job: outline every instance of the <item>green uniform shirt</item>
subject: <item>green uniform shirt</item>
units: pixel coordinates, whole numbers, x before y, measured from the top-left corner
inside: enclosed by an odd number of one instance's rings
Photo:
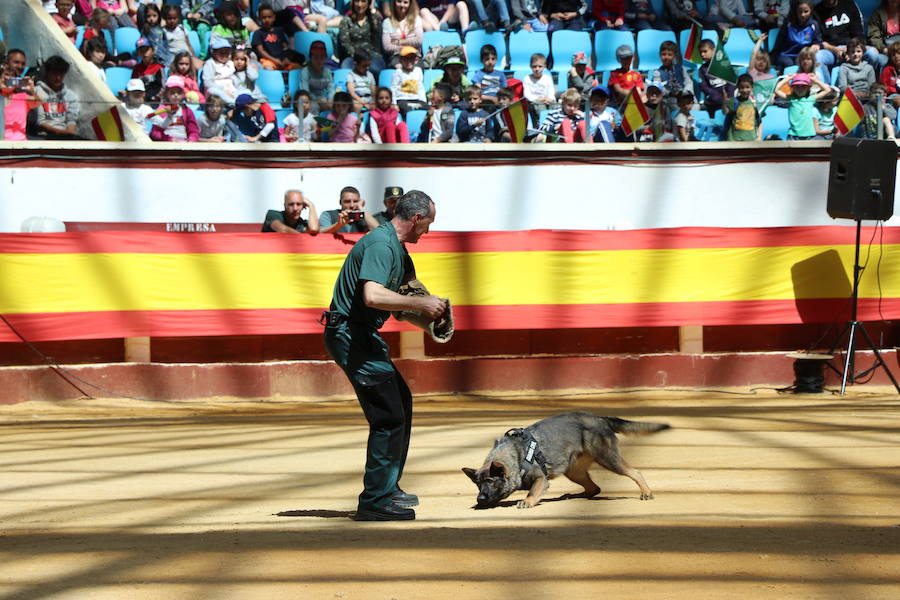
[[[276,231],[272,227],[272,223],[276,221],[286,224],[285,216],[283,211],[273,210],[268,210],[262,228],[262,232],[272,232]],[[308,227],[308,223],[305,219],[300,218],[297,224],[293,228],[300,232],[306,232]]]

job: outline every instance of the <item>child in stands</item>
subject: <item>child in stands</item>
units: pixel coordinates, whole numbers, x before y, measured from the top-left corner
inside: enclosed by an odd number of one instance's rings
[[[768,37],[768,33],[762,33],[757,40],[751,53],[750,63],[748,67],[747,72],[755,82],[774,78],[775,74],[771,72],[772,68],[771,57],[764,47],[765,42]]]
[[[164,4],[162,11],[163,24],[162,31],[163,42],[156,47],[160,48],[165,47],[165,52],[161,53],[169,56],[175,57],[180,54],[186,54],[192,59],[194,70],[202,68],[203,62],[197,56],[190,42],[187,30],[181,23],[181,13],[177,5],[170,4]]]
[[[836,85],[842,92],[851,88],[858,98],[863,99],[868,98],[870,85],[876,81],[875,71],[871,65],[863,60],[866,48],[865,39],[853,38],[846,45],[847,60],[840,65]]]
[[[82,35],[82,43],[79,51],[84,52],[88,41],[96,37],[105,40],[104,30],[110,30],[110,14],[106,9],[100,8],[94,8]]]
[[[880,79],[881,83],[885,85],[887,97],[895,107],[900,107],[900,90],[898,90],[898,76],[900,76],[900,41],[890,43],[887,49],[889,63],[882,71]]]
[[[143,82],[139,79],[130,79],[125,88],[125,109],[135,122],[143,129],[149,117],[153,113],[153,109],[145,103],[145,87]]]
[[[710,39],[702,39],[699,45],[699,50],[703,63],[699,68],[700,86],[705,98],[702,106],[712,117],[716,111],[720,109],[725,98],[730,98],[734,96],[736,86],[718,77],[709,74],[709,68],[715,52],[715,45]]]
[[[834,139],[835,131],[834,119],[839,95],[836,91],[832,91],[816,103],[815,110],[813,114],[813,120],[816,137],[814,139],[830,140]]]
[[[608,89],[603,86],[597,86],[591,92],[589,100],[590,100],[591,109],[588,119],[589,134],[594,142],[603,143],[611,143],[615,142],[614,131],[617,126],[615,116],[616,113],[609,108],[610,95]]]
[[[216,143],[231,142],[247,142],[245,138],[232,121],[228,120],[225,115],[225,103],[219,96],[210,96],[204,106],[204,112],[198,117],[199,141]]]
[[[726,136],[726,141],[761,141],[760,117],[753,94],[753,77],[746,73],[738,77],[736,97],[726,98],[722,106],[723,112],[726,116],[725,126]]]
[[[419,136],[419,142],[436,143],[456,142],[455,123],[455,114],[449,102],[452,90],[447,83],[438,83],[431,89],[431,106],[428,111],[428,118],[423,121],[422,130]]]
[[[150,104],[154,105],[158,103],[163,84],[163,65],[156,61],[154,47],[149,39],[145,37],[140,37],[136,43],[136,51],[139,61],[133,69],[131,75],[132,79],[138,79],[142,81],[145,89],[145,98]]]
[[[169,68],[169,74],[181,76],[185,95],[185,100],[189,103],[196,104],[200,104],[204,102],[205,96],[200,92],[197,77],[197,71],[191,55],[187,53],[182,52],[177,54]]]
[[[649,83],[645,91],[647,99],[645,103],[650,119],[648,123],[640,132],[638,141],[645,142],[665,142],[672,141],[674,137],[672,132],[671,113],[663,99],[663,91],[657,84]]]
[[[316,134],[317,126],[315,118],[311,111],[311,105],[310,94],[305,90],[299,90],[294,94],[293,105],[293,112],[284,119],[284,136],[286,141],[291,142],[318,142]]]
[[[410,143],[409,135],[406,123],[402,121],[399,111],[393,105],[391,91],[384,87],[378,87],[376,91],[376,101],[375,106],[369,113],[369,134],[373,143]]]
[[[205,91],[207,96],[217,95],[229,104],[233,103],[238,94],[238,90],[233,77],[236,71],[235,65],[232,59],[232,48],[227,40],[223,38],[216,38],[210,41],[210,50],[211,56],[204,65],[202,75]]]
[[[185,84],[183,78],[178,75],[170,75],[166,81],[161,105],[151,116],[152,128],[150,132],[151,139],[158,141],[192,142],[199,140],[199,130],[196,118],[192,110],[184,104],[185,98]]]
[[[356,114],[351,112],[353,102],[351,96],[346,92],[339,91],[335,93],[333,101],[333,110],[328,114],[327,118],[335,123],[332,130],[329,141],[339,143],[353,143],[357,141],[359,134],[360,122]]]
[[[496,122],[488,118],[489,114],[481,105],[481,88],[475,84],[465,89],[466,108],[460,112],[456,125],[456,132],[460,142],[490,143],[496,135]]]
[[[588,59],[584,52],[576,52],[572,58],[572,66],[567,74],[567,87],[577,89],[582,95],[583,102],[588,100],[591,90],[601,82],[598,79],[598,74],[591,69],[588,65]]]
[[[545,71],[546,65],[546,57],[540,53],[535,53],[530,58],[531,73],[523,79],[523,89],[524,97],[528,100],[533,122],[537,122],[540,113],[556,104],[555,85],[551,76]]]
[[[308,64],[300,72],[299,88],[310,92],[314,111],[322,111],[329,110],[335,93],[335,88],[332,70],[325,67],[327,52],[324,42],[320,40],[316,40],[311,44],[309,53],[310,55]]]
[[[259,142],[280,142],[280,136],[277,126],[277,120],[275,112],[268,103],[262,102],[248,94],[241,94],[235,99],[234,108],[231,119],[234,124],[248,142],[254,143]]]
[[[886,139],[891,140],[895,139],[895,131],[894,124],[897,118],[897,111],[890,102],[882,102],[882,117],[881,121],[883,132],[880,138],[878,134],[878,122],[877,111],[878,103],[882,101],[887,88],[880,82],[873,82],[866,94],[867,99],[864,104],[864,116],[862,122],[862,137],[869,139]]]
[[[363,108],[370,109],[374,107],[374,91],[376,87],[376,83],[373,75],[369,70],[371,63],[371,56],[365,49],[358,49],[354,54],[353,58],[354,62],[354,67],[348,75],[346,83],[347,91],[353,100],[354,111],[361,111]]]
[[[235,71],[232,76],[232,80],[236,90],[236,94],[245,93],[257,94],[256,84],[259,74],[257,66],[250,59],[247,50],[242,49],[238,49],[233,52],[232,59]]]
[[[491,117],[495,122],[497,132],[494,141],[507,143],[511,142],[511,137],[505,122],[499,114]],[[498,109],[502,109],[507,107],[512,104],[515,98],[514,93],[508,87],[498,89],[497,96]]]
[[[671,30],[671,28],[656,12],[655,8],[650,0],[625,0],[625,8],[624,12],[625,24],[628,29],[635,32],[647,29]]]
[[[584,112],[580,109],[581,103],[581,91],[571,88],[561,95],[559,105],[549,110],[541,123],[539,128],[542,134],[537,136],[533,141],[538,142],[544,142],[548,136],[554,141],[561,138],[565,143],[580,142],[585,141],[585,127]]]
[[[139,29],[143,38],[147,39],[155,50],[156,59],[162,64],[169,64],[174,56],[168,50],[168,46],[165,40],[162,24],[162,14],[160,9],[154,4],[148,4],[143,6],[143,10],[139,12],[138,19]]]
[[[796,73],[790,81],[791,89],[790,93],[785,93],[780,87],[775,90],[776,96],[789,103],[788,114],[789,121],[788,140],[806,140],[813,139],[816,135],[813,120],[813,114],[815,103],[829,94],[832,90],[828,87],[820,90],[816,95],[811,94],[811,80],[809,75],[805,73]]]
[[[591,4],[591,15],[589,26],[595,31],[608,29],[628,31],[629,27],[625,23],[625,0],[593,0]]]
[[[262,5],[258,11],[258,17],[260,27],[251,38],[251,45],[257,56],[262,67],[271,70],[291,70],[299,68],[303,61],[289,46],[288,39],[283,29],[275,26],[276,16],[274,10],[268,5]]]
[[[236,50],[248,49],[250,46],[250,33],[243,23],[239,7],[233,2],[223,2],[216,10],[216,16],[217,24],[212,28],[210,42],[217,38],[225,39]]]
[[[77,25],[70,19],[70,14],[74,5],[74,0],[56,0],[56,6],[57,12],[51,14],[51,17],[57,24],[66,36],[74,43],[77,37]]]
[[[436,79],[433,85],[439,82],[448,84],[451,90],[450,103],[455,107],[462,106],[465,92],[472,84],[465,75],[466,65],[462,58],[453,56],[444,61],[442,68],[444,72],[440,77]]]
[[[644,82],[640,73],[633,69],[634,59],[634,52],[630,45],[622,44],[616,50],[616,58],[619,62],[620,68],[611,71],[608,84],[612,100],[616,106],[620,106],[626,99],[632,88],[636,87],[643,92],[644,86]]]
[[[678,110],[674,120],[675,134],[676,141],[686,142],[689,141],[697,141],[695,135],[695,119],[691,112],[694,102],[694,98],[693,93],[683,90],[679,95],[677,100]]]
[[[212,26],[215,22],[214,13],[215,0],[182,0],[181,3],[185,27],[196,32],[200,41],[201,46],[199,56],[202,60],[208,56],[207,36],[211,33]]]
[[[109,22],[108,27],[113,35],[118,27],[136,27],[129,15],[129,9],[126,0],[94,0],[93,4],[97,8],[103,9],[107,11],[109,15]]]
[[[106,75],[104,69],[106,65],[107,52],[106,43],[102,37],[93,37],[84,46],[84,54],[88,61],[88,64],[102,82],[106,83]]]
[[[688,91],[693,95],[693,81],[688,71],[678,59],[678,48],[674,41],[666,40],[660,44],[659,56],[661,64],[659,69],[652,71],[649,77],[649,82],[655,83],[663,93],[663,101],[673,113],[678,107],[678,99],[682,91]]]
[[[418,52],[413,46],[404,46],[400,51],[400,68],[396,69],[392,77],[391,86],[391,92],[401,113],[404,117],[409,110],[422,109],[427,108],[424,84],[424,76],[421,68],[417,66]]]
[[[482,68],[477,70],[472,77],[472,83],[479,86],[482,91],[482,102],[486,108],[490,105],[495,105],[497,102],[496,94],[499,89],[506,87],[506,77],[504,72],[496,69],[497,59],[497,52],[495,47],[490,44],[485,44],[480,51],[480,59],[482,63]]]

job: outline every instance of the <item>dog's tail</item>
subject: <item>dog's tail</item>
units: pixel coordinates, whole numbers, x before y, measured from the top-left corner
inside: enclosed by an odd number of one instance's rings
[[[642,422],[631,421],[614,417],[604,417],[612,430],[617,433],[628,434],[644,435],[670,429],[670,425],[664,423]]]

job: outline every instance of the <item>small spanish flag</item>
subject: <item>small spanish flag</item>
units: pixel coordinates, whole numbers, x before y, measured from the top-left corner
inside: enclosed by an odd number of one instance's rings
[[[684,50],[683,58],[688,61],[696,64],[700,64],[704,62],[700,55],[699,46],[702,39],[703,32],[701,26],[694,22],[692,22],[690,33],[686,44]]]
[[[124,128],[118,111],[118,107],[114,107],[100,114],[91,121],[92,128],[96,136],[97,140],[104,141],[119,142],[124,141]]]
[[[512,143],[521,143],[526,135],[528,123],[528,101],[524,98],[504,108],[501,112],[501,116],[509,132]]]
[[[858,99],[849,87],[847,88],[839,104],[834,117],[834,124],[841,135],[846,135],[858,125],[864,116],[864,110]]]
[[[621,126],[626,135],[631,135],[635,132],[649,120],[649,114],[641,98],[637,87],[633,87],[630,91],[623,110]]]

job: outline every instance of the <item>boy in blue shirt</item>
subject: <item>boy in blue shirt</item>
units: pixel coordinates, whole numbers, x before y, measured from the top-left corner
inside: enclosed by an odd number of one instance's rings
[[[487,44],[482,47],[480,53],[480,58],[483,65],[481,69],[477,70],[472,77],[472,82],[481,88],[481,100],[483,104],[489,105],[493,105],[497,104],[497,93],[499,89],[507,87],[507,80],[504,72],[495,69],[497,61],[497,53],[496,49],[493,45]]]
[[[490,115],[486,110],[480,107],[482,96],[481,88],[476,85],[472,85],[465,90],[465,98],[467,102],[467,108],[461,111],[457,120],[456,131],[460,142],[473,142],[484,143],[491,142],[496,135],[496,120],[486,118]]]

